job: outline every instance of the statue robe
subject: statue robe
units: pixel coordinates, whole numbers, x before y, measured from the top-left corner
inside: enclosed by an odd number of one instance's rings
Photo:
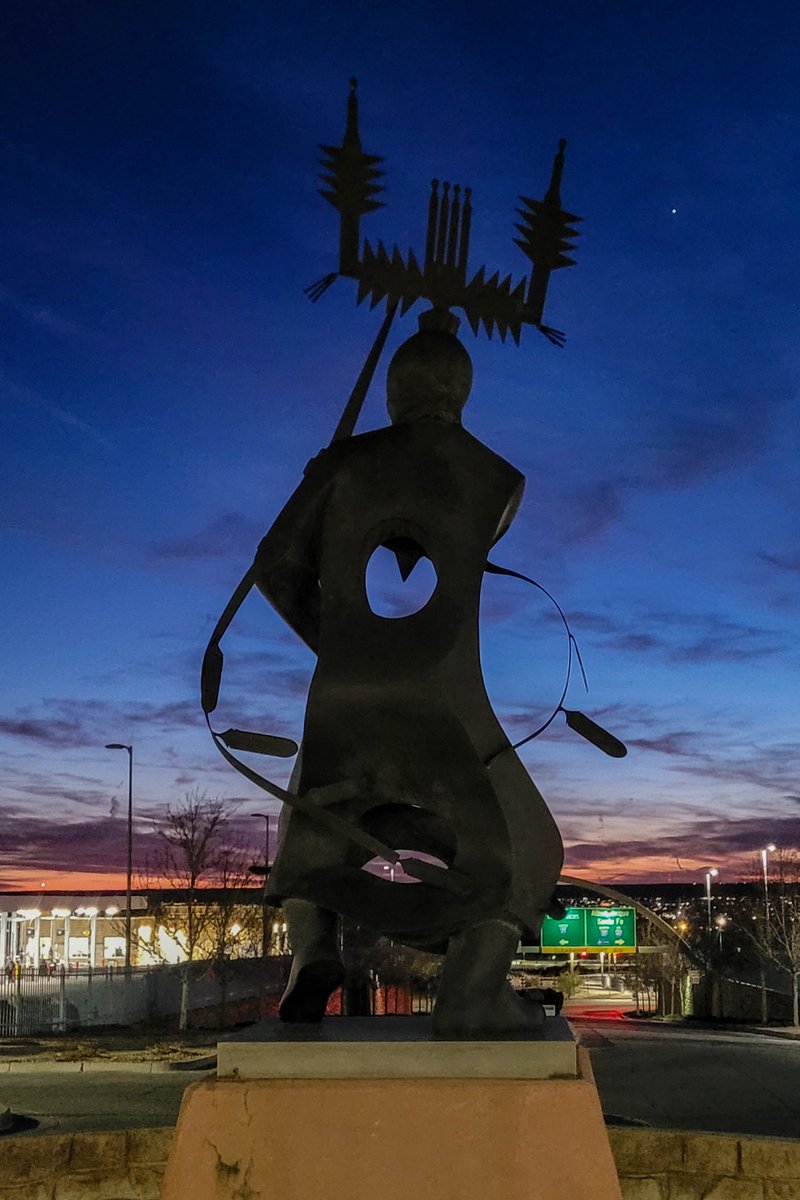
[[[482,919],[505,916],[537,932],[563,865],[559,832],[539,792],[505,736],[487,698],[480,665],[479,610],[484,567],[490,548],[507,529],[521,500],[524,476],[458,425],[431,419],[379,429],[335,444],[310,463],[304,479],[259,547],[259,588],[319,658],[307,701],[301,751],[291,785],[298,793],[352,780],[349,798],[331,800],[331,808],[398,849],[433,855],[472,885],[463,896],[428,883],[398,885],[362,869],[369,852],[319,826],[304,813],[284,807],[279,845],[267,892],[274,898],[304,898],[413,945],[434,945]],[[405,570],[422,553],[432,561],[439,581],[426,605],[402,619],[378,616],[370,608],[364,579],[373,550],[383,545],[395,550]]]

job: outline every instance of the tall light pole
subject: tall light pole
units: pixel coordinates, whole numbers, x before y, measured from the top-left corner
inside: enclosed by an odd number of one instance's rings
[[[719,873],[716,868],[711,868],[706,872],[705,879],[707,907],[707,922],[709,930],[711,930],[712,922],[711,897],[711,882],[712,878],[717,877]]]
[[[124,750],[128,753],[129,760],[128,783],[127,840],[126,902],[125,931],[125,969],[129,969],[131,965],[131,914],[133,823],[132,791],[133,769],[133,746],[117,743],[106,744],[105,749]]]
[[[262,903],[262,957],[266,960],[268,954],[269,938],[268,919],[267,888],[270,866],[270,824],[271,814],[258,812],[249,815],[265,820],[265,868]]]
[[[771,941],[770,934],[770,917],[768,879],[768,855],[776,850],[776,846],[770,842],[761,852],[764,887],[765,920],[764,937],[765,948],[769,947]],[[769,1001],[766,983],[766,967],[764,958],[759,956],[759,968],[761,999],[761,1015],[763,1024],[767,1024],[769,1013]]]
[[[771,843],[761,850],[761,856],[763,872],[765,909],[765,914],[767,925],[767,931],[769,924],[769,903],[768,880],[768,854],[776,851],[776,846]]]

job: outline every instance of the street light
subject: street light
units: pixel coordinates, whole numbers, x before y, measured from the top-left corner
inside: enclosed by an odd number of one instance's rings
[[[718,869],[714,868],[710,868],[706,873],[705,878],[706,891],[707,909],[707,922],[710,931],[712,922],[711,905],[711,880],[719,874]]]
[[[763,872],[765,904],[765,913],[768,928],[769,923],[769,904],[768,881],[768,854],[776,851],[776,846],[771,843],[761,850],[761,856]]]
[[[125,968],[129,969],[131,965],[131,908],[133,827],[132,812],[133,746],[119,743],[110,743],[105,745],[105,748],[115,750],[125,750],[129,756],[128,789],[127,838],[126,906],[125,931]]]
[[[722,951],[723,943],[723,933],[724,929],[727,924],[727,919],[724,915],[720,915],[714,920],[717,927],[719,936],[719,947]]]
[[[262,956],[265,960],[268,954],[269,940],[267,895],[267,889],[270,867],[270,824],[271,814],[260,812],[249,814],[255,818],[259,818],[265,820],[265,866],[262,905]]]

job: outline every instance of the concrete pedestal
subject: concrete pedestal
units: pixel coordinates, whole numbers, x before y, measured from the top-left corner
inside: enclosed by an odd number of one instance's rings
[[[577,1045],[568,1023],[562,1018],[548,1019],[540,1036],[501,1041],[446,1041],[434,1039],[430,1016],[391,1016],[375,1018],[332,1018],[317,1025],[286,1025],[277,1020],[265,1020],[218,1044],[217,1069],[218,1078],[261,1079],[353,1079],[434,1078],[535,1079],[577,1076]]]
[[[240,1075],[199,1082],[186,1091],[161,1194],[163,1200],[370,1200],[389,1191],[424,1200],[619,1200],[622,1198],[587,1054],[572,1043],[574,1070],[561,1075],[549,1067],[534,1068],[538,1045],[546,1059],[548,1040],[485,1043],[400,1041],[392,1024],[404,1018],[372,1018],[367,1055],[362,1042],[343,1040],[343,1017],[326,1023],[341,1029],[309,1041],[276,1032],[264,1042],[238,1042],[239,1069],[220,1046],[223,1069],[240,1070],[249,1046],[266,1060],[271,1045],[289,1077],[244,1078]],[[492,1057],[503,1075],[490,1074]],[[515,1056],[523,1076],[511,1073]],[[371,1064],[369,1077],[360,1070],[367,1059]]]

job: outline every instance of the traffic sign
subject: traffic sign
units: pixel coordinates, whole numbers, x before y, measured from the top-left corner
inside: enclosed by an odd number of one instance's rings
[[[555,954],[587,951],[630,952],[636,950],[636,926],[635,909],[627,907],[601,907],[593,908],[571,907],[566,909],[564,917],[557,919],[549,917],[544,918],[541,931],[541,953]]]
[[[617,952],[636,950],[636,928],[635,911],[631,908],[614,908],[601,907],[586,910],[586,944],[589,949],[601,949]]]
[[[557,919],[546,916],[543,921],[541,933],[541,950],[546,953],[560,953],[583,949],[586,945],[586,910],[582,908],[567,908],[563,918]]]

